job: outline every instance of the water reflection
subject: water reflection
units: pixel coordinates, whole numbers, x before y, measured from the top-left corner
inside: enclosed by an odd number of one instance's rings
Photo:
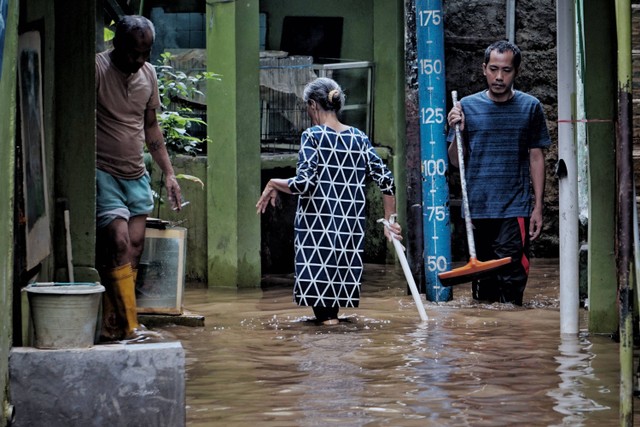
[[[599,381],[592,366],[592,361],[596,356],[591,350],[593,346],[585,334],[578,336],[561,336],[561,341],[558,349],[560,354],[555,357],[558,364],[557,371],[561,380],[557,389],[551,391],[547,394],[557,401],[554,410],[564,415],[563,425],[580,426],[585,426],[590,412],[597,411],[603,411],[611,409],[610,407],[600,404],[594,399],[587,396],[593,392],[610,393],[605,385],[598,385]]]
[[[525,308],[499,304],[487,305],[474,303],[467,285],[454,288],[454,300],[448,303],[426,303],[429,322],[421,323],[400,269],[384,266],[366,266],[361,308],[341,311],[341,324],[322,328],[311,322],[311,310],[293,305],[290,286],[277,286],[254,291],[186,290],[186,308],[206,316],[205,328],[169,327],[164,331],[182,341],[187,353],[187,414],[189,426],[427,426],[545,426],[618,425],[618,345],[606,337],[559,337],[557,262],[534,260],[532,281],[525,294]]]

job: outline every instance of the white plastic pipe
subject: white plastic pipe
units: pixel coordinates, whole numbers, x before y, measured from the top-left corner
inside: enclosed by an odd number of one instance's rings
[[[573,1],[557,0],[557,56],[558,90],[558,144],[559,216],[560,272],[560,334],[577,334],[579,330],[579,245],[576,147],[574,137],[574,116],[572,112],[572,101],[575,95],[575,20],[574,16],[575,8]]]
[[[419,313],[420,317],[423,322],[429,320],[421,300],[419,292],[416,285],[405,255],[403,245],[395,237],[392,238],[393,244],[407,281],[413,298]],[[379,219],[378,222],[382,222],[385,227],[389,228],[390,222],[384,219]]]
[[[506,0],[506,32],[507,38],[511,43],[515,43],[515,28],[516,6],[516,0]]]

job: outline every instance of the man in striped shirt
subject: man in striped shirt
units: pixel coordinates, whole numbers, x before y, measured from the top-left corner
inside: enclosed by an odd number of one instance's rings
[[[448,124],[452,127],[459,122],[462,133],[468,197],[478,260],[483,261],[511,256],[512,262],[494,273],[472,283],[474,300],[522,305],[529,269],[529,243],[540,235],[543,222],[543,196],[545,184],[545,158],[544,151],[551,143],[541,103],[534,97],[513,88],[521,60],[521,52],[516,45],[507,41],[499,41],[487,47],[482,68],[487,81],[487,89],[464,98],[451,109],[448,115]],[[449,158],[452,165],[458,166],[455,134],[450,132]]]

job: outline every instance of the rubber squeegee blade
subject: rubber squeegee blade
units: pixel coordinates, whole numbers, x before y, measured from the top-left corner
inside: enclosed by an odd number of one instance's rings
[[[495,270],[508,264],[511,262],[511,257],[506,257],[501,259],[486,261],[479,261],[475,258],[471,258],[467,264],[458,268],[438,274],[438,276],[443,286],[447,287],[473,281],[487,276],[495,272]]]

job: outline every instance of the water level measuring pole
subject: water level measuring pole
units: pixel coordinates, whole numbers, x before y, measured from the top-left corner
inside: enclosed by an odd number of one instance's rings
[[[449,213],[449,195],[447,179],[448,162],[445,129],[446,107],[446,94],[444,58],[444,18],[442,8],[442,0],[416,0],[416,24],[418,85],[420,124],[421,158],[423,202],[423,222],[426,295],[427,300],[436,302],[447,301],[453,297],[451,288],[443,287],[438,278],[438,273],[449,269],[451,260],[451,237]]]

